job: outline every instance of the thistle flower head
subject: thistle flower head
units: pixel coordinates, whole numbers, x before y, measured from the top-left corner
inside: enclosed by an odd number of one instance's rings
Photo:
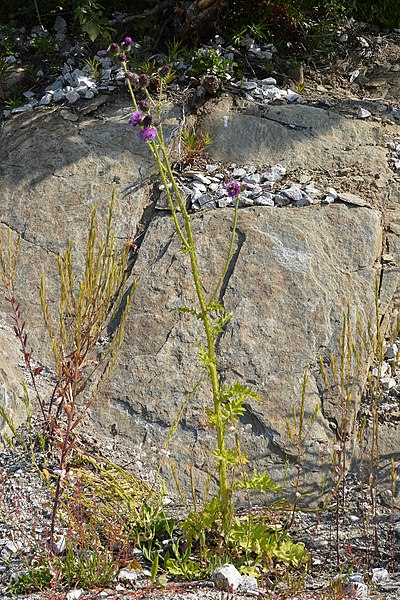
[[[109,52],[113,53],[117,53],[119,50],[119,45],[116,43],[114,42],[110,44],[109,48]]]
[[[123,43],[127,46],[131,45],[133,42],[132,38],[128,36],[126,36]]]
[[[135,111],[131,116],[129,122],[132,128],[135,128],[141,121],[142,115],[140,111]]]
[[[148,114],[144,116],[141,123],[144,127],[149,127],[152,122],[152,116],[149,114]]]
[[[133,79],[134,77],[134,73],[130,71],[125,71],[124,75],[126,79]]]
[[[139,75],[139,85],[144,88],[144,87],[148,87],[150,84],[150,78],[147,74],[143,73]]]
[[[240,185],[237,181],[231,180],[226,184],[225,188],[227,192],[230,197],[234,197],[238,196],[241,190]]]
[[[139,133],[140,138],[146,141],[154,141],[156,137],[156,131],[154,127],[144,127]]]
[[[125,54],[122,53],[118,55],[118,59],[122,62],[126,62],[127,58]]]
[[[147,111],[149,109],[149,105],[147,100],[145,99],[143,99],[139,101],[139,108],[143,111]]]
[[[99,52],[100,59],[101,58],[106,58],[108,56],[108,52],[105,50],[103,50]]]
[[[171,71],[171,66],[167,64],[159,68],[158,72],[161,77],[166,77]]]

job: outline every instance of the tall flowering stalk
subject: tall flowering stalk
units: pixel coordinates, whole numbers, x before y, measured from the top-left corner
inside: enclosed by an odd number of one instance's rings
[[[248,486],[244,481],[228,483],[228,468],[234,472],[236,467],[245,464],[246,460],[237,442],[233,449],[228,447],[226,433],[236,428],[239,418],[245,411],[244,402],[248,396],[259,399],[255,393],[238,383],[228,388],[220,384],[217,368],[218,362],[216,348],[217,339],[231,316],[217,299],[233,255],[237,223],[240,186],[237,182],[231,181],[226,184],[227,193],[235,202],[232,230],[226,260],[220,277],[210,297],[206,297],[200,276],[196,246],[191,223],[191,219],[173,173],[164,138],[160,112],[160,102],[155,103],[148,90],[150,81],[148,76],[134,73],[128,69],[126,54],[129,47],[121,55],[121,48],[109,47],[109,53],[119,60],[124,71],[128,89],[132,100],[134,111],[130,118],[130,126],[139,132],[139,136],[146,141],[155,160],[166,193],[174,224],[182,244],[182,252],[189,255],[193,283],[196,291],[198,306],[197,310],[182,308],[182,312],[190,312],[202,321],[206,340],[206,347],[200,350],[200,361],[208,376],[212,387],[213,407],[208,413],[209,421],[216,431],[217,448],[214,454],[217,460],[219,480],[218,505],[215,518],[221,518],[223,534],[227,534],[231,527],[234,510],[234,490],[241,487],[254,487],[254,482],[247,477]],[[161,98],[166,79],[170,73],[170,67],[167,65],[158,70],[158,90]],[[255,472],[259,489],[274,487],[270,479]],[[138,102],[136,96],[138,90],[142,91],[146,98]],[[182,215],[181,224],[178,218],[178,211]]]

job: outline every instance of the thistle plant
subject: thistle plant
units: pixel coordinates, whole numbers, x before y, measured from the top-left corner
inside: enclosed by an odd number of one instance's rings
[[[255,392],[238,382],[228,386],[222,385],[218,372],[217,342],[232,314],[226,310],[219,298],[221,287],[233,256],[238,215],[238,205],[241,188],[238,182],[232,180],[226,184],[227,193],[235,201],[232,229],[225,262],[221,270],[221,274],[212,291],[207,295],[201,278],[195,240],[189,213],[172,170],[170,158],[164,138],[160,109],[162,96],[170,69],[168,64],[158,70],[158,80],[159,100],[155,102],[149,92],[150,78],[146,74],[133,72],[128,68],[127,59],[132,41],[131,38],[126,38],[121,46],[115,43],[111,44],[107,52],[109,56],[119,61],[125,74],[127,85],[132,101],[134,109],[129,121],[130,125],[147,144],[156,162],[159,174],[166,193],[174,225],[181,242],[181,251],[189,260],[193,285],[196,293],[197,305],[182,307],[178,311],[191,315],[200,321],[203,327],[204,342],[199,344],[199,363],[207,378],[212,399],[211,406],[207,408],[208,425],[214,429],[216,437],[216,448],[214,452],[218,474],[218,494],[205,509],[212,522],[220,521],[222,535],[226,537],[230,531],[234,514],[235,491],[241,488],[265,491],[276,488],[267,473],[260,474],[255,471],[253,476],[237,477],[237,468],[241,474],[247,459],[241,449],[236,435],[234,444],[229,446],[228,433],[237,429],[238,421],[245,411],[245,401],[249,398],[261,400]],[[143,97],[140,101],[136,98],[139,94]]]

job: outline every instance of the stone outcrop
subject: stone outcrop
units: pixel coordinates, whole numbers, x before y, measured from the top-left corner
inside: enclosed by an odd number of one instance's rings
[[[388,324],[395,322],[394,306],[397,298],[399,249],[398,186],[386,159],[385,135],[398,133],[395,124],[358,121],[313,106],[236,107],[228,98],[205,109],[199,127],[214,134],[212,160],[269,167],[279,161],[299,176],[314,174],[328,183],[334,178],[341,192],[359,193],[367,206],[348,201],[297,208],[248,207],[240,210],[233,258],[222,288],[222,301],[233,316],[219,342],[221,378],[228,383],[237,379],[255,388],[263,402],[249,401],[243,424],[253,426],[243,442],[250,458],[259,469],[266,468],[281,482],[287,457],[293,463],[294,450],[287,436],[286,421],[300,400],[304,370],[309,373],[306,397],[306,419],[311,416],[317,404],[322,404],[305,449],[306,482],[311,488],[330,464],[329,450],[333,439],[332,428],[341,417],[337,398],[325,395],[318,371],[319,359],[337,351],[337,341],[346,307],[350,302],[353,324],[357,313],[364,326],[375,317],[375,278],[379,276],[380,309]],[[121,241],[134,235],[139,219],[147,227],[132,274],[139,280],[121,352],[112,378],[100,392],[91,414],[99,435],[116,435],[118,442],[162,449],[172,422],[199,377],[196,341],[203,340],[199,322],[173,310],[195,302],[187,258],[179,252],[180,244],[167,211],[155,211],[148,174],[154,169],[146,148],[130,130],[127,120],[131,109],[126,99],[117,99],[86,114],[56,109],[20,115],[5,123],[1,139],[0,174],[2,185],[1,224],[23,235],[17,289],[26,316],[31,343],[39,361],[49,364],[50,352],[40,315],[39,278],[44,269],[50,295],[57,299],[57,254],[71,237],[78,267],[82,260],[91,208],[95,201],[105,215],[114,186],[117,192],[116,226]],[[183,477],[192,463],[200,490],[210,468],[210,450],[214,445],[212,432],[204,427],[204,410],[210,401],[210,389],[204,383],[188,403],[170,450]],[[199,259],[205,287],[209,293],[220,275],[227,248],[233,213],[230,208],[194,213],[193,225],[199,248]],[[171,108],[167,115],[167,133],[173,134],[179,122],[180,109]],[[17,376],[4,358],[0,376],[12,386]],[[7,305],[0,302],[1,317],[7,321]],[[367,359],[359,383],[367,376]]]
[[[304,370],[310,372],[306,401],[307,419],[321,401],[317,371],[319,357],[337,349],[337,338],[342,326],[343,313],[349,300],[365,326],[374,313],[374,281],[381,252],[382,236],[381,216],[379,211],[363,208],[351,208],[339,204],[324,208],[314,207],[305,210],[258,208],[242,209],[239,214],[235,254],[223,288],[222,300],[227,310],[235,313],[220,341],[220,375],[228,383],[238,380],[255,388],[264,402],[249,401],[243,422],[252,424],[252,434],[245,435],[247,450],[259,468],[272,468],[277,478],[282,479],[284,459],[294,452],[286,432],[286,420],[300,401]],[[168,218],[157,218],[151,223],[135,267],[140,282],[126,329],[126,339],[105,400],[100,398],[94,412],[99,425],[115,428],[123,438],[146,441],[159,446],[166,437],[182,403],[198,378],[196,341],[202,341],[199,325],[189,317],[170,311],[183,306],[195,306],[187,258],[179,253],[179,241]],[[195,215],[193,225],[199,246],[200,264],[205,288],[210,293],[222,268],[232,217],[232,210],[222,209]],[[208,460],[205,451],[211,441],[210,432],[204,432],[200,424],[204,419],[205,407],[210,405],[210,391],[205,385],[188,404],[182,425],[173,444],[178,463],[183,466],[192,462],[200,470],[207,468]],[[340,407],[322,399],[322,410],[310,433],[308,467],[318,469],[318,454],[312,444],[313,440],[327,455],[331,434],[328,423],[338,421]]]

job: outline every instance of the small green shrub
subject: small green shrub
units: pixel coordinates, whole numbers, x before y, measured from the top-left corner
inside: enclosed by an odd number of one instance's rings
[[[191,59],[193,75],[197,77],[201,75],[210,74],[216,75],[223,79],[228,79],[232,76],[234,68],[237,67],[237,63],[222,56],[218,50],[211,48],[200,48],[194,52]]]

